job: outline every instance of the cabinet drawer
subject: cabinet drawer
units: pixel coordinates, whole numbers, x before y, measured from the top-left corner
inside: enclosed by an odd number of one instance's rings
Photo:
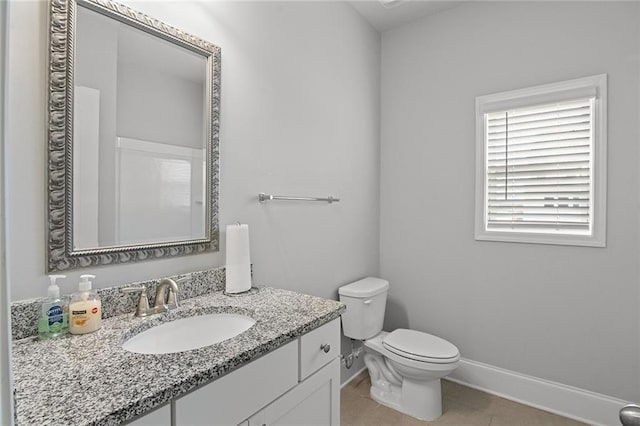
[[[299,380],[301,381],[340,355],[340,319],[338,318],[304,335],[300,339],[300,371]]]
[[[297,384],[298,362],[298,341],[293,341],[278,349],[180,398],[175,401],[175,425],[180,426],[221,425],[237,425],[251,414],[256,412]]]

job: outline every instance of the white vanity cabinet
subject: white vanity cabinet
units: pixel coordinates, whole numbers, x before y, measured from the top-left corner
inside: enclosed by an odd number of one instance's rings
[[[130,426],[171,426],[171,404],[169,403],[151,412],[137,418],[129,423],[127,424]]]
[[[339,380],[340,374],[339,359],[335,358],[334,360],[259,412],[248,420],[247,426],[291,426],[310,425],[335,426],[339,425],[340,415],[340,387]]]
[[[261,357],[217,380],[175,400],[173,404],[173,426],[224,425],[265,426],[278,425],[326,425],[337,426],[339,422],[339,383],[340,323],[338,318]]]

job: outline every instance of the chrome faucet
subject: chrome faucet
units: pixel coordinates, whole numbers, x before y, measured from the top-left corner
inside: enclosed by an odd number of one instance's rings
[[[144,317],[174,309],[178,307],[178,286],[174,280],[168,278],[164,278],[159,281],[156,289],[156,293],[153,307],[149,307],[149,305],[146,287],[128,287],[121,290],[122,293],[135,293],[139,292],[140,296],[134,316]],[[187,276],[176,281],[181,282],[186,281]]]
[[[156,291],[155,299],[153,309],[157,309],[164,308],[163,311],[174,309],[178,307],[178,287],[175,281],[168,278],[164,278],[159,281]],[[167,287],[168,289],[168,295],[164,295],[167,293]]]

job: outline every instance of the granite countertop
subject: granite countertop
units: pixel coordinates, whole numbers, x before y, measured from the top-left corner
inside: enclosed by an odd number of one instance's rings
[[[179,308],[167,313],[144,318],[136,318],[131,314],[121,315],[103,320],[102,328],[93,333],[84,335],[69,335],[59,339],[39,341],[32,338],[14,341],[12,357],[17,425],[111,425],[118,424],[142,414],[231,371],[338,317],[346,308],[339,302],[270,287],[261,287],[254,294],[232,297],[216,292],[182,301]],[[206,347],[179,353],[156,355],[130,353],[121,348],[122,342],[133,335],[166,321],[195,315],[223,312],[246,314],[256,320],[256,324],[245,332],[229,340]]]

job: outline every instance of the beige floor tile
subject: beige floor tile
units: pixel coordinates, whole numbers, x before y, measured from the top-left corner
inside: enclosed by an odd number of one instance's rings
[[[432,425],[435,423],[424,421],[422,421],[406,415],[402,415],[401,422],[396,425],[398,426],[427,426]]]
[[[432,422],[421,421],[393,410],[372,400],[369,396],[370,381],[366,372],[356,378],[341,390],[341,425],[346,426],[504,426],[575,426],[584,424],[563,417],[514,402],[445,380],[442,381],[443,403],[443,416]]]
[[[350,385],[353,391],[362,396],[369,396],[370,393],[371,383],[369,376],[365,374],[363,377],[356,381],[355,379]]]
[[[369,380],[369,375],[368,375],[366,370],[357,375],[356,377],[352,378],[350,382],[342,389],[356,388],[362,381]]]
[[[442,393],[443,397],[450,395],[455,393],[461,385],[455,383],[448,380],[441,380],[442,389]]]
[[[442,383],[444,383],[447,388],[446,392],[443,392],[443,399],[462,404],[471,408],[476,411],[481,412],[486,415],[491,416],[497,408],[498,403],[501,398],[495,396],[478,390],[443,380]]]
[[[449,425],[482,426],[489,426],[492,417],[491,413],[487,413],[485,409],[473,407],[463,403],[458,400],[447,397],[443,399],[443,413],[441,417],[432,422],[429,422],[429,425]]]
[[[558,426],[585,425],[583,423],[525,405],[502,398],[498,398],[498,402],[494,411],[491,426],[511,425],[516,424],[526,426],[532,425],[549,426]]]
[[[371,426],[378,426],[397,425],[401,425],[403,417],[408,417],[397,411],[387,407],[379,404],[374,410]]]
[[[352,389],[348,389],[345,387],[341,393],[341,424],[344,425],[360,426],[369,424],[376,419],[374,410],[378,407],[378,404],[369,398],[359,395]]]
[[[515,426],[513,425],[522,426],[562,426],[585,425],[583,423],[561,417],[554,419],[548,417],[528,418],[521,418],[515,419],[498,416],[494,416],[491,421],[490,426]]]

